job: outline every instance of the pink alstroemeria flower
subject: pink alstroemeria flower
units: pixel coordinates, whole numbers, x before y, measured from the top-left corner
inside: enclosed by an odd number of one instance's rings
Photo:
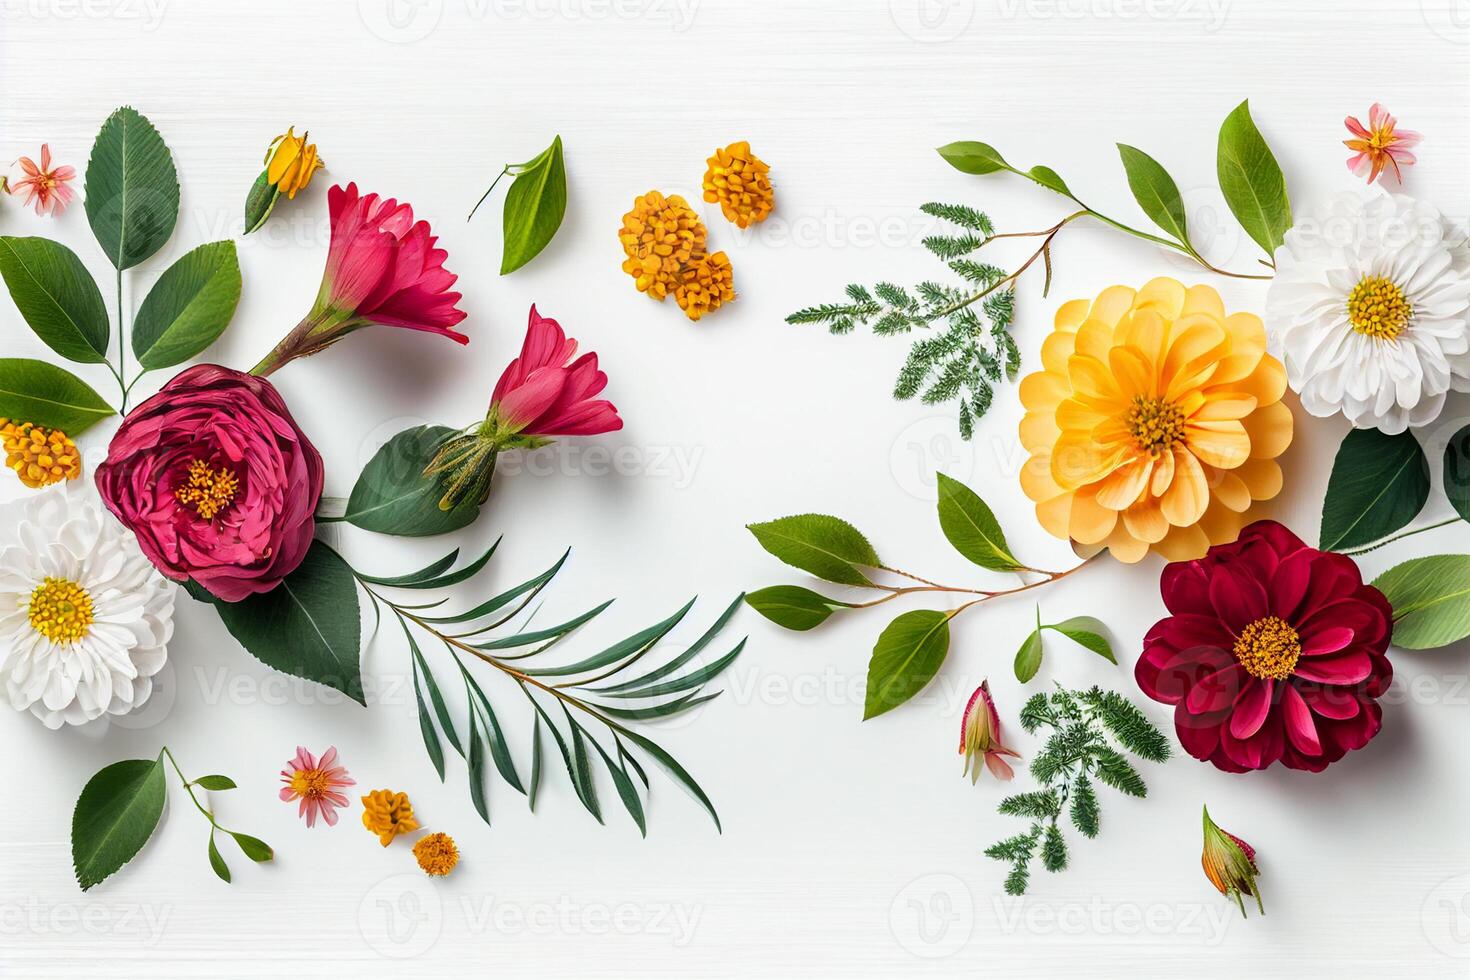
[[[440,334],[466,345],[469,337],[452,329],[467,315],[456,307],[462,294],[449,290],[458,277],[443,268],[447,253],[434,245],[437,241],[426,221],[415,222],[411,205],[371,194],[361,197],[355,184],[333,186],[328,193],[331,236],[324,277],[311,313],[251,372],[264,377],[292,359],[318,352],[352,331],[374,323]]]
[[[330,826],[334,826],[338,819],[336,810],[349,805],[349,799],[339,791],[355,784],[344,767],[337,765],[337,750],[332,746],[318,759],[304,747],[298,746],[296,754],[281,772],[283,787],[279,792],[280,800],[287,802],[300,800],[299,813],[306,821],[308,828],[314,827],[319,816]]]
[[[28,157],[22,156],[16,161],[25,176],[7,185],[11,194],[26,193],[22,206],[32,206],[38,215],[60,215],[73,199],[76,192],[65,183],[74,179],[77,173],[72,166],[59,166],[52,170],[52,159],[48,144],[42,144],[40,166]]]
[[[1355,138],[1343,141],[1344,145],[1357,152],[1347,162],[1348,169],[1358,176],[1366,176],[1369,184],[1373,183],[1385,169],[1391,167],[1397,180],[1402,183],[1403,178],[1402,169],[1416,163],[1416,157],[1409,151],[1422,140],[1421,133],[1397,128],[1397,120],[1378,103],[1373,103],[1369,113],[1369,125],[1365,128],[1356,117],[1347,116],[1344,123]]]
[[[970,775],[973,784],[978,781],[981,770],[981,759],[997,780],[1010,781],[1015,774],[1004,757],[1019,758],[1018,754],[1002,744],[999,718],[988,688],[988,681],[983,681],[968,701],[962,720],[959,752],[965,756],[964,774]]]

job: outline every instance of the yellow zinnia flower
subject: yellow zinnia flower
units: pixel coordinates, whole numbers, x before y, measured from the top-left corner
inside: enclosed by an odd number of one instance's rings
[[[6,455],[6,465],[13,470],[27,487],[38,489],[63,480],[75,479],[81,472],[80,452],[70,438],[59,429],[50,429],[0,417],[0,443]]]
[[[301,137],[294,136],[294,126],[273,141],[266,155],[266,181],[292,200],[298,191],[307,187],[316,171],[325,166],[317,154],[317,146],[308,142],[310,133],[304,133]]]
[[[364,808],[362,819],[365,828],[378,837],[382,846],[387,847],[397,837],[418,829],[419,825],[414,815],[412,806],[405,793],[384,789],[372,791],[361,798]]]
[[[1105,547],[1122,562],[1137,562],[1153,549],[1172,561],[1200,558],[1211,545],[1235,540],[1253,502],[1276,496],[1283,478],[1276,459],[1292,441],[1293,418],[1281,399],[1287,385],[1283,365],[1266,351],[1266,335],[1259,317],[1245,313],[1227,314],[1216,290],[1159,277],[1138,290],[1120,286],[1108,287],[1094,301],[1076,300],[1062,305],[1040,354],[1045,369],[1023,378],[1019,394],[1026,410],[1019,436],[1030,456],[1021,473],[1022,488],[1035,503],[1039,521],[1050,533],[1096,550]]]

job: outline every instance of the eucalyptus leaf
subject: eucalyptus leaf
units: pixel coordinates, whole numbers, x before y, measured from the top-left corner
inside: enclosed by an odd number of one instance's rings
[[[106,361],[110,332],[110,325],[105,303],[96,282],[76,254],[64,245],[44,238],[0,236],[0,272],[21,316],[44,343],[62,357],[81,363],[102,363]]]
[[[144,299],[133,322],[131,333],[133,350],[140,364],[150,370],[176,365],[203,352],[223,333],[235,313],[241,293],[242,281],[234,241],[220,241],[202,245],[185,254],[166,270]]]
[[[750,531],[767,551],[784,562],[824,580],[846,585],[867,586],[873,584],[861,569],[879,567],[881,563],[871,544],[855,527],[839,518],[820,514],[804,514],[748,525]]]
[[[1411,560],[1390,568],[1371,583],[1382,592],[1392,607],[1394,617],[1393,644],[1408,649],[1428,649],[1446,646],[1470,635],[1470,555],[1436,555]]]
[[[105,767],[88,781],[77,802],[72,820],[71,843],[73,865],[78,884],[85,891],[106,879],[135,857],[152,835],[162,815],[167,793],[162,756],[152,760],[127,760]]]
[[[1230,209],[1247,233],[1272,257],[1293,223],[1284,174],[1251,117],[1247,99],[1227,116],[1219,132],[1217,164],[1218,177],[1222,193]]]
[[[1423,508],[1431,491],[1428,462],[1416,437],[1409,431],[1389,436],[1376,429],[1354,429],[1349,432],[1336,453],[1322,510],[1320,545],[1323,550],[1338,550],[1367,545],[1407,526]]]
[[[1443,458],[1443,478],[1445,494],[1455,511],[1462,519],[1470,521],[1470,424],[1456,433],[1447,443]]]
[[[845,608],[851,608],[852,604],[831,599],[799,586],[773,586],[750,593],[746,598],[746,603],[769,620],[786,629],[797,631],[809,630],[821,624],[833,613]]]
[[[170,237],[177,222],[180,192],[177,174],[169,149],[149,120],[130,107],[119,108],[105,121],[93,145],[85,176],[85,208],[93,233],[110,261],[120,271],[136,265],[156,253]]]
[[[1004,535],[993,513],[980,497],[962,483],[940,473],[938,477],[938,514],[942,530],[953,547],[969,560],[984,568],[999,571],[1016,571],[1025,567],[1012,555]]]
[[[103,419],[116,414],[113,408],[91,387],[68,371],[44,361],[24,358],[0,358],[0,416],[16,420],[28,421],[40,426],[61,430],[73,438]]]
[[[378,450],[359,476],[351,492],[343,520],[366,530],[401,536],[425,536],[443,534],[463,528],[475,520],[479,512],[479,503],[466,501],[445,512],[438,505],[443,492],[439,480],[424,475],[424,471],[444,440],[456,431],[444,426],[428,425],[409,428],[395,435]]]
[[[1126,173],[1129,186],[1136,200],[1144,212],[1153,222],[1181,244],[1189,246],[1186,211],[1176,183],[1163,166],[1142,150],[1119,142],[1117,146]]]
[[[549,147],[534,159],[517,170],[507,194],[503,212],[503,255],[500,274],[505,275],[518,269],[530,261],[548,245],[561,225],[566,210],[567,190],[562,141],[558,134]]]
[[[931,681],[946,657],[949,644],[949,613],[927,610],[916,610],[900,614],[885,628],[874,647],[868,670],[863,720],[875,717],[910,699]]]

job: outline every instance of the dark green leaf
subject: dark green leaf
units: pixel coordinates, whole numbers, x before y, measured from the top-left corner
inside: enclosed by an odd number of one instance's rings
[[[1188,245],[1186,211],[1176,183],[1162,166],[1145,152],[1129,145],[1119,143],[1117,145],[1132,193],[1145,214],[1158,226],[1180,243]]]
[[[415,670],[416,694],[420,674],[427,690],[437,718],[446,738],[457,752],[463,757],[464,753],[442,692],[406,621],[400,619],[400,624],[403,628],[410,648],[411,662]],[[421,723],[426,720],[423,716],[423,701],[420,696],[419,701]],[[430,749],[431,759],[434,749]]]
[[[600,824],[603,820],[595,781],[585,743],[591,739],[571,717],[568,709],[563,705],[564,712],[570,728],[573,760],[572,778],[578,795],[585,807]]]
[[[390,577],[360,576],[364,581],[383,586],[410,588],[439,575],[452,566],[459,556],[460,550],[456,548],[447,555],[414,572],[399,576]]]
[[[1045,628],[1058,632],[1116,665],[1117,661],[1106,635],[1106,625],[1096,618],[1088,616],[1077,616],[1056,624],[1049,624]]]
[[[268,170],[263,170],[256,179],[249,190],[245,204],[244,234],[248,235],[263,225],[270,215],[280,195],[279,187],[268,182]]]
[[[1043,841],[1041,850],[1043,865],[1049,872],[1060,872],[1066,868],[1068,860],[1067,848],[1056,823],[1048,824]]]
[[[502,728],[488,698],[476,680],[466,671],[461,662],[461,670],[465,677],[471,698],[471,714],[475,712],[476,704],[486,723],[486,736],[496,768],[508,785],[519,792],[525,793],[506,742]]]
[[[72,822],[71,845],[75,877],[84,892],[104,880],[130,861],[146,843],[156,828],[166,801],[165,773],[161,757],[153,760],[125,760],[102,769],[87,782],[76,804]]]
[[[484,769],[485,754],[479,731],[479,726],[476,714],[472,708],[470,712],[470,722],[468,738],[469,748],[467,763],[472,802],[476,810],[487,825],[491,824],[485,792],[486,779]]]
[[[940,473],[938,477],[938,514],[943,532],[953,547],[969,560],[984,568],[997,571],[1015,571],[1025,567],[1012,555],[1004,535],[992,511],[980,497],[962,483]]]
[[[668,753],[655,743],[638,733],[624,728],[620,733],[649,754],[650,758],[696,800],[711,817],[718,830],[722,832],[720,820],[712,802],[689,773]]]
[[[193,784],[209,791],[225,791],[237,788],[237,784],[229,777],[222,775],[206,775],[193,780]]]
[[[564,217],[567,198],[566,178],[561,137],[557,135],[548,149],[517,172],[507,193],[503,214],[503,256],[500,273],[504,275],[519,269],[542,251],[555,235]]]
[[[1322,510],[1321,549],[1338,550],[1369,544],[1406,526],[1423,509],[1430,491],[1429,466],[1419,442],[1410,431],[1390,436],[1376,429],[1354,429],[1347,434],[1336,454]]]
[[[1014,670],[1016,678],[1023,684],[1029,682],[1036,674],[1042,662],[1044,650],[1041,631],[1038,629],[1031,632],[1018,650],[1014,662]]]
[[[533,730],[531,771],[527,794],[529,809],[534,812],[537,795],[540,783],[541,769],[542,740],[541,733],[541,722],[539,715],[535,717]]]
[[[1096,837],[1099,831],[1100,814],[1098,802],[1091,782],[1084,773],[1078,777],[1073,790],[1072,800],[1069,813],[1073,823],[1082,834],[1090,839]]]
[[[210,865],[219,878],[228,883],[232,882],[231,875],[227,866],[217,848],[213,831],[211,831],[208,844],[208,853]]]
[[[718,697],[721,691],[699,697],[697,690],[677,699],[641,708],[619,708],[606,705],[600,706],[599,710],[608,715],[622,720],[635,721],[644,721],[674,716]]]
[[[1104,748],[1095,750],[1095,775],[1103,782],[1124,793],[1137,797],[1145,797],[1147,793],[1146,787],[1140,775],[1127,759],[1114,750]]]
[[[79,258],[66,246],[45,238],[0,236],[0,272],[21,315],[39,338],[58,354],[70,360],[86,363],[103,363],[106,359],[109,343],[110,327],[104,300],[96,283]]]
[[[806,514],[787,517],[767,522],[748,525],[750,531],[767,551],[784,562],[825,580],[842,584],[861,586],[872,584],[861,569],[879,567],[881,563],[873,547],[859,531],[846,521],[828,515]]]
[[[569,556],[570,549],[566,550],[553,566],[542,573],[463,612],[451,616],[441,617],[424,617],[426,622],[437,623],[465,623],[472,622],[497,611],[523,595],[533,596],[557,574]],[[493,628],[506,620],[503,620],[486,628]]]
[[[132,348],[143,368],[154,369],[177,365],[203,352],[223,333],[233,316],[240,298],[242,282],[234,241],[220,241],[199,246],[183,256],[167,269],[144,298],[131,327]]]
[[[544,629],[524,632],[499,639],[472,645],[477,649],[489,651],[507,649],[539,643],[544,640],[560,638],[598,615],[612,604],[612,599],[574,618],[558,625]]]
[[[400,587],[420,590],[433,590],[449,588],[473,577],[483,569],[495,552],[502,538],[497,538],[495,542],[478,558],[459,569],[435,577],[417,580],[410,585]]]
[[[851,608],[852,604],[828,598],[808,589],[797,586],[773,586],[750,593],[746,598],[746,602],[759,613],[779,626],[790,630],[801,631],[810,630],[825,621],[832,613],[844,608]]]
[[[956,169],[967,174],[982,175],[1011,169],[1000,154],[990,145],[975,141],[958,141],[939,147],[937,151],[943,159]]]
[[[48,428],[59,429],[69,436],[74,437],[115,412],[90,386],[64,369],[43,361],[24,358],[0,358],[0,416],[15,420],[26,421]]]
[[[215,607],[228,630],[253,656],[274,669],[334,688],[365,705],[359,663],[361,634],[360,613],[355,580],[349,567],[329,546],[315,540],[301,565],[272,590],[234,603],[219,603]]]
[[[562,734],[538,702],[528,693],[528,697],[535,711],[549,732],[561,755],[566,771],[580,802],[601,823],[601,816],[597,810],[595,797],[590,801],[584,794],[584,789],[574,756]],[[534,810],[534,799],[532,805]]]
[[[1458,431],[1449,441],[1445,448],[1443,460],[1443,474],[1445,494],[1452,506],[1462,519],[1470,521],[1470,425]]]
[[[658,683],[648,687],[606,693],[606,696],[622,698],[657,697],[688,690],[702,686],[722,673],[740,655],[747,641],[743,638],[730,653],[712,663],[673,680]]]
[[[445,438],[456,433],[446,426],[419,426],[400,432],[382,446],[365,468],[352,489],[343,519],[361,528],[380,533],[409,536],[437,535],[460,529],[472,523],[479,514],[479,503],[466,501],[447,511],[440,509],[439,504],[443,491],[438,480],[424,475],[424,471]]]
[[[157,252],[173,233],[179,211],[179,185],[176,170],[167,146],[151,122],[128,106],[116,110],[104,123],[93,146],[85,174],[85,208],[93,233],[112,264],[119,270],[131,268]]]
[[[1393,644],[1408,649],[1429,649],[1445,646],[1470,635],[1470,555],[1453,555],[1445,554],[1414,559],[1390,568],[1371,583],[1382,592],[1392,608],[1394,617]]]
[[[625,807],[639,829],[643,837],[647,836],[646,821],[641,799],[631,779],[623,767],[614,761],[596,740],[589,737],[589,740],[599,753]]]
[[[949,613],[926,610],[915,610],[900,615],[886,627],[875,645],[868,669],[864,713],[864,720],[877,716],[908,700],[924,688],[935,675],[946,657],[949,643]]]
[[[527,675],[556,677],[573,675],[618,664],[620,669],[635,661],[639,655],[656,643],[679,623],[696,601],[692,599],[678,611],[663,621],[636,633],[581,661],[568,665],[544,668],[523,668]]]
[[[426,750],[441,781],[445,779],[445,763],[443,750],[437,731],[422,693],[419,667],[413,666],[413,679],[420,729]]]
[[[695,657],[719,634],[728,623],[746,597],[742,594],[732,602],[698,640],[677,657],[667,663],[632,680],[595,689],[600,693],[609,693],[639,687],[672,674]]]
[[[1247,100],[1227,116],[1219,132],[1217,168],[1221,190],[1228,206],[1247,233],[1272,257],[1283,241],[1284,234],[1293,224],[1284,176],[1269,147],[1252,120]]]
[[[257,863],[263,863],[272,861],[274,856],[272,848],[263,841],[250,835],[237,832],[229,832],[231,836],[244,854],[251,860]]]

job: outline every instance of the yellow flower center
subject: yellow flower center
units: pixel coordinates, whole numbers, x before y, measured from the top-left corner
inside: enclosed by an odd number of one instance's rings
[[[1253,676],[1264,679],[1281,680],[1291,676],[1301,653],[1300,636],[1288,623],[1276,616],[1268,616],[1251,623],[1242,630],[1235,642],[1233,652],[1240,664]]]
[[[415,843],[413,852],[420,867],[426,874],[433,876],[445,876],[456,866],[459,856],[456,844],[448,834],[437,832],[425,836]]]
[[[28,606],[29,622],[34,629],[55,643],[66,645],[73,644],[88,635],[90,626],[94,620],[93,603],[90,594],[74,581],[47,576],[32,592]]]
[[[1348,299],[1347,307],[1350,324],[1356,332],[1380,340],[1394,340],[1406,329],[1413,315],[1413,308],[1398,285],[1383,277],[1365,275],[1353,288]]]
[[[213,519],[222,509],[232,502],[238,490],[238,481],[234,473],[225,467],[211,468],[207,462],[197,459],[190,464],[186,483],[174,490],[176,499],[182,504],[193,508],[199,516],[207,520]]]
[[[1177,443],[1182,441],[1185,422],[1184,414],[1176,405],[1161,398],[1149,398],[1137,395],[1125,417],[1125,425],[1140,450],[1155,458],[1169,450]]]
[[[306,798],[313,798],[322,796],[329,788],[329,783],[325,771],[320,769],[296,770],[291,776],[290,787],[298,796]]]

